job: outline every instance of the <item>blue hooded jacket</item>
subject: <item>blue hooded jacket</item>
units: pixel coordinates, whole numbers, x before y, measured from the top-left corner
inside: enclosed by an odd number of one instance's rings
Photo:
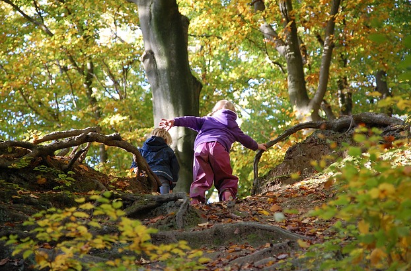
[[[153,136],[144,142],[143,147],[139,149],[140,153],[146,160],[151,170],[158,176],[162,176],[171,182],[178,182],[178,175],[180,167],[176,156],[174,152],[166,143],[164,139],[160,137]],[[134,160],[131,167],[138,167]]]

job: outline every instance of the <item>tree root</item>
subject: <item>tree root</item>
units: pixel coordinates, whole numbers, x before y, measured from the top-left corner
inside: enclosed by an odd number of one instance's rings
[[[269,247],[255,252],[249,255],[235,259],[235,260],[231,261],[231,264],[242,265],[248,263],[254,263],[255,266],[264,265],[270,260],[275,261],[277,260],[272,255],[277,255],[282,253],[286,253],[295,250],[299,248],[297,242],[293,241],[286,241],[280,243],[274,244]]]
[[[211,228],[199,231],[186,232],[178,231],[174,231],[160,232],[152,235],[153,243],[174,243],[183,240],[187,241],[189,246],[193,248],[198,248],[202,246],[216,246],[227,245],[230,243],[248,243],[252,245],[259,245],[267,243],[271,243],[275,244],[287,241],[295,241],[299,239],[308,240],[309,238],[285,230],[279,227],[252,222],[237,222],[239,223],[221,224],[217,224]]]
[[[140,214],[149,212],[149,211],[158,207],[165,203],[172,201],[176,201],[180,199],[186,200],[187,198],[185,193],[179,192],[181,193],[173,193],[161,195],[151,196],[137,197],[139,196],[132,197],[128,196],[122,199],[129,201],[134,198],[133,204],[125,209],[126,216],[131,217],[136,217]],[[183,208],[187,209],[187,207],[183,207],[185,202],[185,200],[182,206],[177,214],[179,218],[183,216],[185,212]]]

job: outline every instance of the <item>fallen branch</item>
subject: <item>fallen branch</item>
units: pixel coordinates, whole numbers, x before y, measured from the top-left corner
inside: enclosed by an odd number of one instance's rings
[[[94,132],[92,132],[98,128],[87,128],[83,130],[72,130],[64,132],[57,132],[44,137],[38,140],[34,143],[14,141],[8,141],[0,142],[0,149],[5,149],[9,148],[16,147],[31,150],[17,161],[4,159],[0,159],[0,167],[9,168],[21,161],[21,164],[29,164],[29,162],[38,157],[54,156],[54,153],[59,150],[81,145],[85,143],[97,142],[102,143],[108,146],[113,146],[121,148],[133,154],[134,159],[137,163],[138,167],[147,172],[150,183],[151,181],[152,191],[156,191],[162,185],[158,178],[149,167],[145,159],[141,155],[138,149],[131,144],[123,140],[119,134],[104,135]],[[59,141],[44,145],[39,145],[38,142],[44,142],[48,140],[53,140],[66,138],[69,137],[67,140]]]
[[[77,136],[85,133],[94,132],[98,133],[100,132],[100,128],[96,127],[87,127],[89,128],[81,129],[75,129],[66,131],[62,131],[54,132],[44,136],[44,137],[33,140],[34,145],[35,144],[39,144],[43,142],[49,141],[62,139],[65,138]]]
[[[266,143],[267,149],[280,142],[291,135],[301,130],[306,129],[312,129],[331,130],[337,132],[345,132],[358,125],[362,123],[366,125],[370,125],[379,127],[383,127],[391,125],[404,125],[404,122],[400,119],[390,117],[384,114],[378,114],[365,112],[357,115],[348,116],[344,116],[338,119],[330,121],[317,121],[309,122],[298,124],[288,129],[275,139],[270,141]],[[252,190],[250,195],[254,195],[258,184],[258,164],[264,151],[259,149],[254,159],[254,178]]]

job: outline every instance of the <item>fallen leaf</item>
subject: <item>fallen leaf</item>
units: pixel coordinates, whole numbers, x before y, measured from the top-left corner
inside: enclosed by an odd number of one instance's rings
[[[270,211],[273,212],[281,211],[282,207],[281,209],[281,206],[275,204],[270,207]]]
[[[288,256],[288,254],[287,254],[283,253],[285,254],[281,254],[277,256],[276,255],[277,259],[281,259],[279,260],[283,259],[286,259]]]
[[[261,214],[266,215],[266,216],[270,215],[270,213],[264,210],[259,210],[258,212]]]
[[[297,242],[300,247],[304,248],[308,248],[310,246],[309,243],[306,242],[300,239],[298,239]]]
[[[30,197],[38,199],[39,197],[33,194],[30,194]]]
[[[2,266],[6,264],[9,260],[9,258],[5,258],[1,260],[0,261],[0,266]]]
[[[327,180],[324,184],[324,188],[326,189],[329,189],[332,185],[333,184],[333,180],[331,179]]]
[[[47,179],[43,177],[42,178],[38,178],[37,181],[37,183],[41,185],[46,183],[47,181]]]

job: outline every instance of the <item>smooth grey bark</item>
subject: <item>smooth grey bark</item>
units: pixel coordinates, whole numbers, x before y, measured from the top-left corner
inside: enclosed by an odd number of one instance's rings
[[[179,13],[176,0],[128,0],[138,5],[140,24],[143,35],[145,50],[142,60],[153,95],[154,127],[158,126],[162,118],[169,119],[180,116],[188,115],[199,116],[199,95],[202,85],[192,74],[189,66],[187,46],[188,42],[188,19]],[[187,128],[176,127],[169,130],[174,140],[172,145],[180,164],[180,177],[175,190],[188,192],[192,179],[193,144],[195,137],[195,133]]]
[[[305,115],[308,115],[310,111],[308,107],[310,99],[309,99],[306,87],[305,76],[303,68],[303,60],[299,46],[299,43],[295,18],[292,14],[293,8],[291,0],[287,0],[285,1],[280,1],[279,8],[284,20],[283,26],[285,30],[285,43],[287,44],[285,56],[287,64],[288,76],[287,80],[288,82],[288,91],[291,103],[295,108],[298,113],[297,118],[303,119]]]
[[[293,14],[292,0],[279,1],[279,6],[284,22],[283,26],[285,30],[284,32],[285,36],[283,41],[269,23],[265,22],[260,26],[260,30],[266,39],[270,40],[274,45],[279,54],[284,57],[287,63],[288,91],[291,103],[297,114],[297,118],[301,121],[320,120],[319,111],[326,91],[329,78],[329,72],[332,56],[332,51],[334,46],[333,39],[335,24],[334,17],[338,12],[341,0],[333,0],[325,32],[325,37],[323,47],[324,48],[322,57],[319,84],[316,92],[311,99],[308,95],[303,67],[304,63],[300,48],[295,17]],[[261,6],[257,10],[261,10]]]
[[[319,78],[319,82],[317,90],[314,96],[311,100],[309,106],[312,111],[312,120],[319,120],[318,112],[320,108],[323,99],[326,92],[329,79],[329,72],[331,64],[332,57],[332,53],[334,46],[334,36],[335,22],[334,17],[338,12],[340,5],[340,0],[333,0],[332,2],[330,14],[325,31],[325,38],[322,57]]]

